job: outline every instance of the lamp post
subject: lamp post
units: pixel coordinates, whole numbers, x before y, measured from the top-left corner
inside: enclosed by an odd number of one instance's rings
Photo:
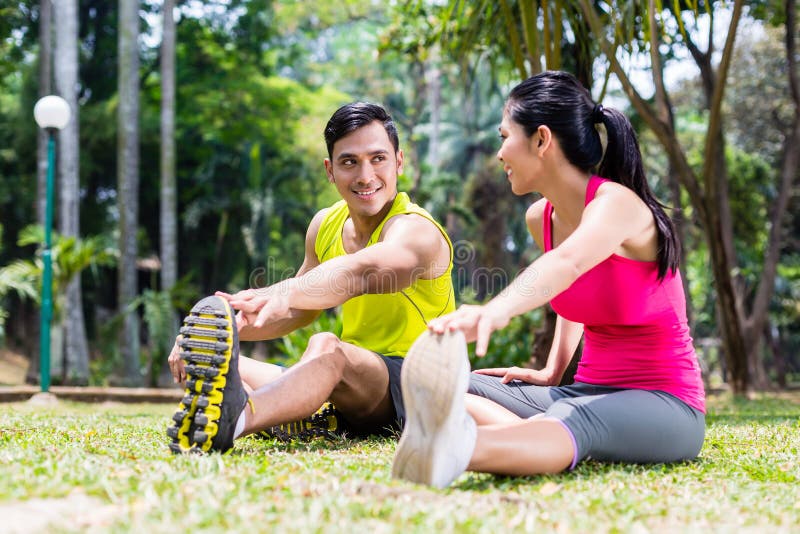
[[[48,164],[47,169],[43,264],[43,271],[41,297],[40,332],[40,360],[41,388],[42,392],[48,392],[50,385],[50,327],[53,309],[52,292],[52,280],[51,233],[53,212],[55,149],[55,133],[65,127],[69,121],[71,113],[68,104],[62,97],[51,95],[41,98],[34,106],[34,116],[37,124],[48,133]]]

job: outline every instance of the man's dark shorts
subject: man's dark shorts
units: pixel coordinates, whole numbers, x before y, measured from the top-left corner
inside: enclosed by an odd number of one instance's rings
[[[350,437],[365,437],[373,435],[388,437],[396,437],[401,433],[405,418],[405,412],[400,383],[401,377],[401,369],[404,361],[404,357],[394,356],[385,356],[378,353],[374,353],[383,360],[387,368],[389,380],[389,388],[393,409],[392,416],[383,421],[366,424],[350,421],[342,413],[337,411],[337,417],[340,424],[336,434],[341,433]]]

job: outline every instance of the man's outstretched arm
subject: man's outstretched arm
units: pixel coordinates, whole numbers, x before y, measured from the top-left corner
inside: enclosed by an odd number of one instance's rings
[[[259,291],[262,295],[245,301],[231,301],[232,305],[246,314],[258,314],[253,326],[265,325],[286,314],[289,309],[306,310],[319,310],[337,306],[354,297],[365,294],[392,293],[407,288],[419,277],[433,278],[445,272],[450,262],[450,249],[442,234],[434,224],[425,218],[414,215],[393,217],[384,227],[382,241],[354,253],[338,257],[317,265],[300,276],[289,279]]]
[[[310,309],[287,308],[282,315],[274,315],[269,322],[257,327],[253,325],[258,313],[249,312],[250,306],[241,307],[241,304],[251,301],[270,289],[274,285],[267,288],[260,288],[244,290],[232,295],[221,292],[215,293],[229,301],[234,309],[238,310],[237,321],[239,328],[239,337],[241,341],[253,341],[273,339],[283,336],[307,325],[314,321],[325,308],[321,307]],[[316,214],[310,223],[306,233],[304,260],[295,277],[301,277],[320,264],[315,251],[315,243],[321,224],[328,209],[323,209]]]

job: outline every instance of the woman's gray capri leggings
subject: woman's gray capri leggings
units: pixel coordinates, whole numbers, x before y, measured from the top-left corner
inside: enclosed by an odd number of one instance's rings
[[[500,377],[471,373],[469,393],[490,399],[522,418],[528,418],[540,414],[560,421],[572,435],[576,452],[571,468],[579,461],[589,457],[596,460],[632,463],[663,463],[694,459],[702,447],[705,431],[705,415],[671,394],[661,391],[616,388],[579,383],[556,387],[539,386],[517,381],[502,385]]]

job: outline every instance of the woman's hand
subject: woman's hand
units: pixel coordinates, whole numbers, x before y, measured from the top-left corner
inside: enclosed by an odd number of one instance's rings
[[[516,367],[508,368],[495,368],[477,369],[472,372],[479,374],[502,377],[501,383],[506,384],[514,380],[519,380],[530,384],[546,386],[553,385],[551,382],[552,378],[551,373],[545,370],[538,370]]]
[[[487,305],[463,305],[454,312],[432,320],[428,324],[429,330],[438,334],[442,334],[446,331],[461,330],[468,342],[476,341],[475,355],[481,357],[486,354],[490,337],[493,332],[503,328],[508,325],[510,318],[508,314]]]

